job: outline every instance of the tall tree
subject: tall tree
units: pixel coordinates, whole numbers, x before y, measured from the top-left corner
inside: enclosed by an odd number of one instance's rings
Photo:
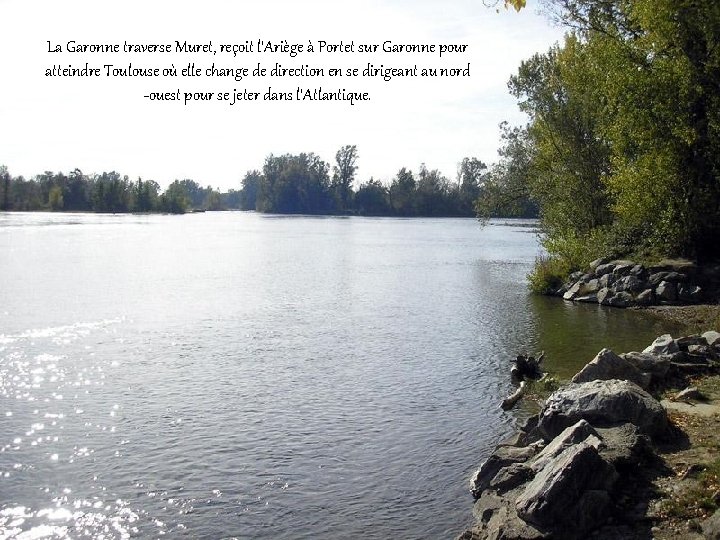
[[[357,169],[356,162],[358,158],[357,149],[356,145],[346,145],[337,151],[335,158],[337,162],[333,168],[333,176],[332,185],[339,198],[339,209],[342,211],[348,211],[350,200],[352,193],[352,184],[355,178],[355,174]]]

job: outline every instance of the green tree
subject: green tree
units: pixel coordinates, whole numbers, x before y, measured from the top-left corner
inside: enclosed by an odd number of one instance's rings
[[[355,196],[355,205],[359,214],[364,215],[379,216],[388,215],[392,212],[389,202],[389,192],[388,188],[378,181],[370,177],[370,180],[360,186]]]
[[[415,196],[416,186],[416,182],[412,172],[403,167],[398,172],[393,180],[389,189],[390,201],[390,205],[394,214],[402,216],[410,216],[416,214]]]
[[[339,200],[339,209],[344,212],[349,209],[352,193],[352,184],[354,180],[357,169],[356,163],[358,158],[357,149],[356,145],[345,145],[336,154],[336,163],[333,169],[333,173],[332,186]]]

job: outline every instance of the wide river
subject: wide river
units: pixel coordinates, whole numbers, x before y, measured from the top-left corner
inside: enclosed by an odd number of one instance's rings
[[[500,411],[499,403],[512,389],[508,375],[509,362],[518,352],[546,350],[548,369],[565,378],[607,344],[619,352],[643,347],[664,329],[642,314],[529,296],[525,277],[540,249],[532,222],[497,221],[483,228],[473,219],[400,219],[286,217],[237,212],[163,216],[22,213],[0,214],[0,538],[159,538],[451,538],[470,523],[472,502],[467,486],[471,473],[528,410]]]

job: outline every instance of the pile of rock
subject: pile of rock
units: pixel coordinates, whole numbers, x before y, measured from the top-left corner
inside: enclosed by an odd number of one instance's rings
[[[595,303],[618,307],[641,306],[668,304],[688,304],[699,303],[714,296],[720,270],[715,267],[700,267],[688,262],[668,262],[649,267],[626,260],[615,260],[599,259],[592,262],[587,272],[575,272],[569,276],[569,280],[556,290],[551,291],[552,295],[562,296],[566,300]]]
[[[720,358],[720,333],[707,331],[704,335],[675,339],[663,335],[642,352],[634,352],[618,355],[605,348],[573,378],[572,382],[549,397],[538,415],[533,417],[510,439],[500,444],[475,474],[471,482],[471,489],[476,501],[474,508],[477,525],[459,536],[463,540],[498,539],[584,538],[602,528],[601,537],[618,537],[617,527],[624,521],[616,502],[619,494],[632,487],[640,469],[657,461],[652,442],[671,437],[673,432],[663,406],[647,390],[662,384],[665,378],[686,373],[688,364],[698,371],[717,365]]]

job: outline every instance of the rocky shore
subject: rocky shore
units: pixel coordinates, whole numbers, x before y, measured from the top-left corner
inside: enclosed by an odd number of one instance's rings
[[[592,262],[586,270],[573,273],[564,284],[548,292],[552,295],[560,296],[566,300],[581,302],[588,302],[617,307],[694,304],[716,299],[720,290],[720,266],[700,266],[688,261],[663,261],[655,265],[647,266],[628,260],[599,259]]]
[[[579,539],[591,536],[606,539],[655,538],[655,522],[648,515],[649,500],[655,496],[652,479],[671,473],[657,451],[659,447],[676,444],[688,436],[668,417],[668,408],[658,398],[667,387],[683,388],[691,377],[717,372],[720,366],[720,332],[710,331],[673,340],[669,334],[659,337],[643,351],[619,354],[605,348],[575,375],[570,383],[550,395],[537,415],[533,416],[509,439],[499,444],[473,477],[471,484],[476,524],[457,538],[462,540]],[[698,538],[720,538],[720,510],[710,517],[694,524]],[[691,389],[674,397],[680,403],[703,397]],[[630,272],[617,278],[636,275]],[[665,279],[658,282],[674,283]]]

